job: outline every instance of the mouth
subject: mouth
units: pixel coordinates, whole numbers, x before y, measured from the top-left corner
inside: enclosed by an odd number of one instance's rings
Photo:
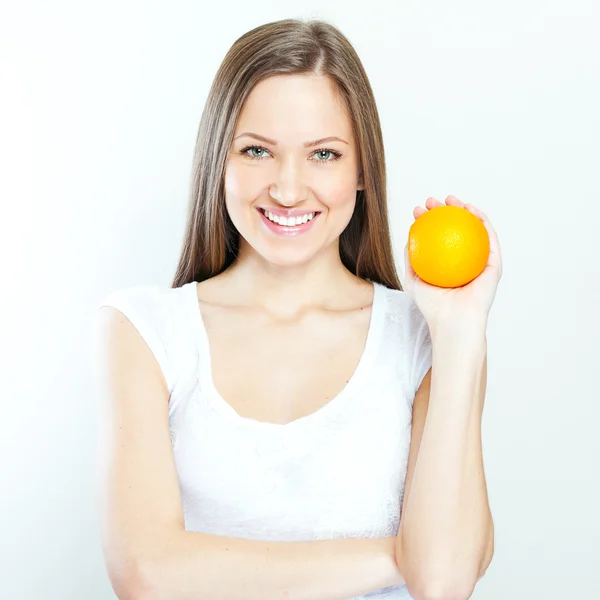
[[[310,211],[304,214],[291,217],[286,217],[277,215],[267,210],[261,208],[257,208],[263,222],[271,232],[281,235],[291,236],[301,234],[310,230],[321,213],[320,211]]]

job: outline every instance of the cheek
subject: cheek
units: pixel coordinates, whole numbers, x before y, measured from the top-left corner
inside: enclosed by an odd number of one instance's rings
[[[261,194],[261,188],[257,181],[256,173],[252,173],[253,169],[248,169],[234,163],[227,166],[224,178],[225,206],[231,220],[238,231],[247,235],[251,220],[251,214],[248,208]]]
[[[261,177],[258,169],[244,168],[244,166],[233,163],[227,166],[224,179],[224,183],[226,195],[239,202],[251,200],[259,196],[264,185],[263,180],[265,176]]]
[[[354,178],[354,168],[351,162],[343,165],[321,166],[315,167],[312,177],[311,185],[316,193],[330,209],[346,208],[350,204],[354,203],[356,195],[356,182]]]
[[[329,191],[329,193],[325,196],[327,204],[330,210],[344,210],[353,206],[355,202],[356,192],[354,188],[346,186],[345,188],[338,187]]]
[[[327,207],[329,211],[345,215],[352,214],[356,200],[356,188],[352,184],[352,180],[351,176],[346,175],[327,182],[327,185],[323,185],[314,188]]]

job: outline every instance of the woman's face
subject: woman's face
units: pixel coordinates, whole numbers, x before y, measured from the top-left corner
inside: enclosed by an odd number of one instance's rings
[[[295,266],[309,261],[338,242],[339,236],[349,223],[354,210],[357,190],[363,188],[359,175],[359,162],[350,120],[332,82],[324,76],[306,75],[277,75],[262,81],[251,92],[239,118],[227,162],[225,177],[225,201],[231,220],[241,235],[240,244],[242,251],[247,251],[246,243],[266,260],[280,266]],[[248,134],[255,134],[267,139],[258,139]]]

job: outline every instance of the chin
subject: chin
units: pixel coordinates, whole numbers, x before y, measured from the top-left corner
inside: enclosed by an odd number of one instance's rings
[[[280,247],[276,248],[266,244],[251,244],[254,251],[264,260],[273,265],[278,267],[291,268],[308,264],[317,257],[319,253],[317,248],[306,245],[299,244],[295,247],[290,247],[284,248]]]
[[[235,219],[236,215],[232,215],[232,220],[241,237],[248,250],[274,266],[285,268],[292,268],[308,264],[323,255],[341,233],[347,224],[346,222],[338,223],[340,232],[335,231],[338,227],[332,227],[333,223],[326,219],[324,214],[319,213],[319,217],[314,219],[313,224],[307,231],[301,232],[296,231],[289,234],[275,235],[261,220],[258,224],[253,220]]]

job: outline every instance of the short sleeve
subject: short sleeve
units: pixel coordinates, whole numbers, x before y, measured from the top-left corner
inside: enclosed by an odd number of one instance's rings
[[[169,312],[166,305],[166,295],[158,286],[146,285],[138,285],[117,290],[109,294],[98,304],[97,310],[104,306],[111,306],[124,314],[133,325],[152,352],[160,367],[166,382],[169,392],[172,393],[175,383],[175,372],[168,353],[169,325]]]
[[[428,325],[423,315],[417,305],[411,300],[410,316],[411,320],[410,328],[411,332],[411,344],[413,348],[411,370],[412,388],[416,394],[425,376],[432,365],[432,345],[430,333]]]

